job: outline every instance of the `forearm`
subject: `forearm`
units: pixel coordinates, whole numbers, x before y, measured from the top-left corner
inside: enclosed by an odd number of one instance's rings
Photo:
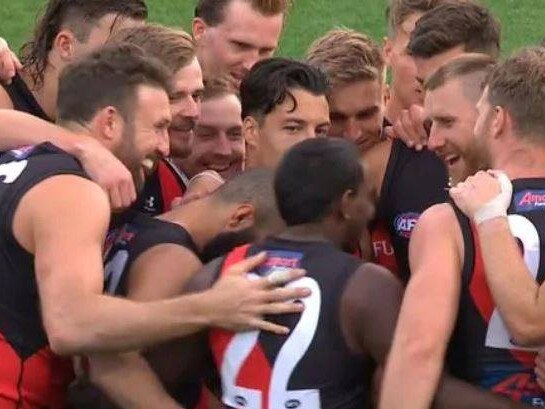
[[[539,287],[521,256],[521,251],[511,232],[507,218],[494,218],[478,225],[478,235],[481,246],[485,270],[489,286],[496,304],[509,330],[516,341],[523,343],[541,343],[545,338],[545,308]]]
[[[33,145],[46,142],[50,142],[62,149],[76,156],[81,152],[81,145],[85,142],[83,136],[76,135],[58,126],[23,112],[5,109],[0,109],[0,151],[5,151],[27,145]]]
[[[146,409],[151,408],[174,409],[181,409],[180,405],[166,392],[158,378],[146,361],[138,352],[123,354],[93,355],[89,357],[91,381],[104,391],[113,402],[124,409]]]
[[[77,301],[70,301],[66,304],[60,302],[55,317],[45,320],[46,328],[52,348],[59,354],[82,354],[101,352],[117,352],[137,349],[175,338],[183,337],[196,332],[212,323],[213,306],[206,300],[206,294],[194,294],[172,299],[146,303],[139,303],[124,299],[99,295],[86,297]]]
[[[531,407],[520,403],[512,401],[502,396],[455,378],[447,374],[441,379],[433,405],[433,409],[465,409],[469,408],[490,409],[526,409]]]
[[[440,356],[434,357],[430,355],[426,357],[418,353],[414,354],[404,348],[393,349],[388,361],[380,394],[379,409],[397,409],[401,407],[404,409],[426,409],[430,408],[442,369],[442,359]]]

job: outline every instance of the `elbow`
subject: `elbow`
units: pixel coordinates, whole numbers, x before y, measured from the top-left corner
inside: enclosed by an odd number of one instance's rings
[[[56,354],[62,356],[68,356],[88,353],[93,350],[92,334],[90,334],[86,331],[82,331],[73,325],[65,324],[48,325],[46,328],[50,349]]]
[[[514,321],[511,324],[509,330],[511,337],[511,343],[524,347],[533,347],[542,346],[545,340],[545,329],[542,322],[532,317],[527,317],[520,320]]]

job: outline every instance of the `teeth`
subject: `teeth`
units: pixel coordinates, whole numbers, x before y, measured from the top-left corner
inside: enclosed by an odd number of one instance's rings
[[[154,163],[152,159],[147,158],[142,161],[142,165],[145,169],[149,171],[153,170],[154,166]]]

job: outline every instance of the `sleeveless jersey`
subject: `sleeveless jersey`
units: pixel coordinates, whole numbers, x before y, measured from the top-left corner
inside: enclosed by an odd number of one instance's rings
[[[297,408],[302,409],[353,409],[365,407],[370,376],[369,361],[351,352],[346,344],[340,325],[340,302],[347,282],[360,265],[361,261],[325,242],[299,242],[276,238],[272,238],[259,245],[238,247],[224,259],[221,274],[231,265],[248,256],[263,250],[267,251],[268,259],[258,270],[250,273],[250,277],[265,276],[273,271],[297,267],[306,269],[308,276],[287,285],[309,287],[313,295],[300,301],[305,305],[304,313],[275,316],[266,318],[291,329],[289,336],[283,336],[257,331],[236,334],[221,330],[210,330],[210,345],[222,380],[223,402],[228,408],[263,409]]]
[[[11,84],[8,85],[4,84],[0,85],[5,89],[13,104],[15,110],[25,112],[49,122],[53,122],[52,121],[43,110],[36,100],[24,81],[18,73],[13,78]]]
[[[418,152],[408,147],[399,139],[394,139],[392,143],[392,147],[381,189],[379,202],[377,206],[377,215],[376,219],[384,223],[389,233],[397,262],[399,277],[406,283],[410,276],[408,256],[408,246],[411,233],[420,215],[428,208],[435,204],[447,201],[448,174],[443,162],[432,152],[426,150]]]
[[[449,364],[454,375],[517,401],[536,406],[545,406],[545,392],[538,386],[534,372],[534,361],[536,354],[514,345],[491,295],[486,279],[480,247],[473,224],[456,209],[464,240],[464,262],[462,276],[462,289],[457,322],[451,343],[449,354]],[[545,179],[521,179],[513,181],[513,198],[507,215],[512,233],[518,241],[526,263],[533,277],[540,285],[545,277],[545,261],[541,254],[545,254]]]
[[[168,243],[177,244],[186,248],[198,256],[198,250],[189,233],[181,226],[170,222],[154,218],[130,209],[123,217],[124,221],[120,226],[110,231],[107,236],[104,256],[105,274],[105,291],[110,294],[126,296],[128,291],[126,287],[128,272],[134,262],[142,253],[155,246]]]
[[[8,152],[0,157],[0,407],[27,409],[41,408],[58,409],[65,407],[66,389],[72,377],[71,360],[58,357],[49,348],[46,334],[42,324],[34,266],[34,257],[19,245],[13,234],[13,218],[21,198],[34,186],[54,175],[71,174],[86,177],[78,162],[72,157],[49,143]]]
[[[173,200],[183,196],[187,188],[188,180],[186,176],[167,158],[163,158],[160,162],[156,172],[146,180],[143,190],[139,194],[137,199],[132,208],[146,214],[153,216],[159,215],[171,210]]]

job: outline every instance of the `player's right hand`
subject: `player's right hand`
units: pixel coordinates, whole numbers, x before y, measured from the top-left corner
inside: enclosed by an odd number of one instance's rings
[[[13,77],[15,76],[16,72],[22,68],[22,66],[16,55],[10,49],[8,43],[4,39],[0,37],[0,82],[3,82],[7,84],[10,84]]]
[[[388,137],[401,139],[408,147],[418,150],[422,150],[427,145],[428,135],[425,124],[427,120],[423,107],[416,105],[412,105],[409,110],[402,110],[399,118],[393,126],[385,128],[384,133]]]
[[[133,177],[129,170],[108,150],[97,141],[92,138],[82,138],[81,144],[76,155],[78,159],[89,176],[105,190],[109,197],[111,206],[113,210],[118,210],[128,208],[136,199],[136,190]]]
[[[257,330],[262,330],[280,334],[289,334],[289,328],[271,323],[265,320],[264,315],[275,314],[298,313],[304,309],[302,303],[288,302],[309,296],[311,291],[307,288],[284,288],[278,286],[298,279],[306,275],[303,270],[289,270],[277,275],[252,279],[246,275],[256,268],[266,260],[266,253],[262,253],[246,259],[229,267],[216,284],[210,291],[215,315],[212,320],[212,326],[234,331]]]

